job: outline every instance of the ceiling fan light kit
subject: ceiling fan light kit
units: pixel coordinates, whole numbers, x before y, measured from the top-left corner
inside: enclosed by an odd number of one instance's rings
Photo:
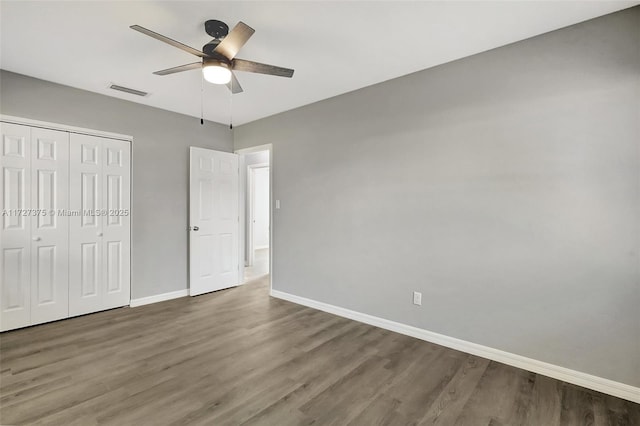
[[[202,72],[205,80],[211,83],[216,84],[228,84],[231,80],[232,74],[229,65],[222,61],[213,59],[209,60],[203,60]]]
[[[214,39],[204,45],[202,51],[193,48],[182,43],[138,25],[132,25],[130,28],[201,58],[201,62],[196,62],[154,72],[154,74],[162,76],[200,68],[203,74],[204,79],[214,84],[226,84],[233,94],[239,93],[243,91],[233,71],[249,72],[291,78],[295,70],[236,58],[235,57],[238,52],[256,31],[241,21],[230,31],[228,26],[224,22],[216,20],[207,20],[205,24],[205,32]]]

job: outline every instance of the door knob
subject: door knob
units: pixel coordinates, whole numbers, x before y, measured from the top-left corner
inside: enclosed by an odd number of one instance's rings
[[[32,240],[35,241],[40,241],[41,239],[42,238],[35,236],[37,237],[33,237]]]
[[[103,233],[101,232],[97,232],[97,236],[100,237],[104,236],[103,235]]]
[[[199,229],[199,227],[197,226],[195,226],[191,229],[194,231],[198,231]]]

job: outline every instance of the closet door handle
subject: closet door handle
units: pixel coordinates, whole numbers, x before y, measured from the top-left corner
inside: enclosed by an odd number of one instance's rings
[[[103,233],[101,232],[97,232],[97,236],[100,237],[104,236],[103,235]]]
[[[41,239],[41,237],[36,236],[31,239],[34,241],[40,241]]]

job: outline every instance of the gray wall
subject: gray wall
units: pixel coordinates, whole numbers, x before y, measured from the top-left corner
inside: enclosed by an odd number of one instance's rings
[[[273,283],[275,289],[414,326],[640,387],[640,7],[627,10],[238,127],[234,134],[235,149],[273,143],[273,197],[281,200],[281,210],[274,210]],[[413,290],[424,293],[421,308],[411,304]]]
[[[189,145],[232,152],[232,137],[227,127],[207,121],[202,127],[198,119],[191,117],[36,79],[5,71],[0,72],[0,112],[4,114],[124,134],[133,136],[132,157],[132,298],[139,298],[187,288],[187,255],[188,153]]]

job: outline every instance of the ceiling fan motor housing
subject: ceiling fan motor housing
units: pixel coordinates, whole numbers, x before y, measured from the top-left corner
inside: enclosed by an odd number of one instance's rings
[[[232,62],[227,59],[223,57],[218,57],[214,58],[203,58],[203,66],[218,66],[226,68],[230,70],[232,69],[231,63]]]
[[[224,22],[217,20],[207,20],[205,23],[205,32],[215,39],[219,40],[227,36],[229,31],[229,27]]]
[[[215,48],[220,44],[220,40],[215,39],[210,42],[204,45],[202,48],[203,53],[209,56],[215,56],[216,52],[215,53]]]

